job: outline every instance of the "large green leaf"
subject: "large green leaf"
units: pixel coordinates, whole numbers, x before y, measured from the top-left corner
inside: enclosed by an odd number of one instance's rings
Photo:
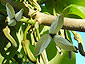
[[[62,56],[61,54],[57,52],[56,56],[50,61],[49,60],[49,64],[76,64],[76,57],[74,52],[70,52],[72,53],[72,57],[73,58],[69,59],[68,54],[68,52],[64,50],[62,50],[63,54]]]
[[[84,6],[85,8],[85,2],[84,4],[85,0],[80,1],[82,0],[47,0],[46,5],[46,6],[48,10],[52,15],[53,11],[53,7],[56,11],[56,12],[61,13],[65,7],[66,7],[71,4],[76,4],[77,5]]]
[[[68,6],[64,9],[63,13],[66,14],[74,14],[79,16],[84,19],[85,19],[85,7],[77,5],[72,4]]]
[[[51,40],[51,41],[47,48],[46,47],[47,56],[49,61],[55,57],[57,53],[57,49],[55,44],[53,40]]]

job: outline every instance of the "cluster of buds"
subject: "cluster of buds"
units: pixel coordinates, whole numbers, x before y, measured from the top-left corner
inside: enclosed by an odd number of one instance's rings
[[[12,6],[8,3],[6,3],[6,7],[8,16],[8,25],[11,26],[15,26],[17,21],[21,21],[20,20],[23,14],[23,9],[22,9],[18,12],[15,14],[15,12]]]

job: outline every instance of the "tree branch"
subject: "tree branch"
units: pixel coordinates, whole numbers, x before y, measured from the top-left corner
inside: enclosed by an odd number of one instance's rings
[[[68,18],[64,18],[64,22],[63,29],[69,30],[80,31],[85,32],[85,19],[78,19]],[[35,15],[34,19],[40,24],[49,25],[53,23],[56,19],[56,16],[50,15],[45,14],[40,12],[36,12]],[[29,17],[27,16],[31,16],[31,14],[35,11],[27,7],[22,3],[18,2],[15,2],[11,0],[0,0],[0,1],[2,4],[6,4],[6,2],[8,2],[14,7],[16,11],[19,11],[22,7],[24,10],[24,16]]]

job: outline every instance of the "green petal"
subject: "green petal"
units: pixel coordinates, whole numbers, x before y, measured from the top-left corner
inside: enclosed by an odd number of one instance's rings
[[[56,45],[61,48],[68,51],[76,51],[75,46],[74,48],[73,43],[72,45],[69,41],[58,35],[55,35],[53,39]]]
[[[51,25],[49,32],[49,33],[54,34],[56,34],[58,32],[60,32],[58,31],[62,28],[64,21],[64,16],[63,15],[59,15],[56,20],[57,21],[54,21]]]
[[[39,55],[48,45],[50,42],[52,38],[51,37],[49,34],[44,34],[46,35],[43,35],[37,43],[35,49],[35,55]]]
[[[9,21],[8,24],[10,26],[15,26],[16,25],[16,21],[17,20],[13,19]]]
[[[8,16],[10,19],[14,18],[15,14],[15,12],[12,6],[8,3],[6,3],[6,7]]]
[[[20,20],[23,14],[23,9],[20,10],[20,11],[15,14],[15,18],[17,21],[21,21]]]

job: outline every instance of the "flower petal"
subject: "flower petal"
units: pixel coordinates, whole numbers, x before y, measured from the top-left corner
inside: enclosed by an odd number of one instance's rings
[[[12,6],[8,3],[6,3],[6,7],[8,16],[10,19],[14,18],[15,14],[15,12]]]
[[[76,51],[75,46],[74,48],[73,43],[72,45],[69,41],[58,35],[55,35],[53,39],[57,46],[65,50],[70,51]]]
[[[15,26],[16,25],[16,21],[17,20],[13,19],[9,21],[8,24],[10,26]]]
[[[20,11],[15,14],[15,18],[17,21],[21,21],[20,20],[23,14],[23,9],[20,10]]]
[[[48,45],[50,42],[52,38],[51,37],[49,34],[44,34],[46,35],[43,35],[37,43],[35,49],[35,55],[39,55]]]
[[[63,15],[59,15],[56,20],[57,21],[54,21],[51,25],[49,32],[49,33],[54,34],[56,34],[58,32],[60,32],[58,31],[62,28],[64,21],[64,16]]]

